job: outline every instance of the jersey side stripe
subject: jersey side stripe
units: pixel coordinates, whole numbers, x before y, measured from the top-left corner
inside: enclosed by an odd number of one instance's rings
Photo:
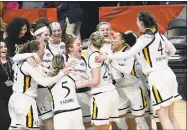
[[[33,128],[33,120],[34,122],[33,117],[33,112],[32,105],[26,117],[26,126],[29,128]]]
[[[93,100],[93,106],[92,119],[96,119],[97,117],[98,112],[98,108],[94,97]]]
[[[143,108],[146,108],[147,106],[147,102],[146,101],[144,92],[141,87],[139,87],[141,91],[142,100],[143,104]]]
[[[163,101],[158,90],[157,90],[155,86],[152,86],[153,96],[154,94],[155,99],[157,104],[161,103]]]
[[[146,60],[148,64],[152,67],[152,62],[150,56],[149,48],[147,47],[143,49],[143,53]]]
[[[24,93],[30,88],[31,84],[31,77],[29,76],[24,76],[24,80],[23,93]]]

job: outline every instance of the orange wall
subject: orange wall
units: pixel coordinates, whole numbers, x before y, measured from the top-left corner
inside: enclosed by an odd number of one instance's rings
[[[42,8],[38,9],[25,9],[9,10],[5,10],[3,20],[5,23],[9,23],[14,17],[23,17],[27,19],[28,19],[29,22],[31,22],[37,19],[38,18],[42,17],[46,17],[50,20],[48,21],[57,21],[57,12],[56,8]]]
[[[129,6],[111,7],[103,7],[99,8],[99,13],[100,21],[105,21],[110,23],[112,27],[113,30],[119,32],[121,31],[122,32],[129,30],[130,30],[134,31],[138,33],[138,28],[136,24],[136,20],[137,14],[141,11],[145,10],[150,12],[154,17],[156,20],[158,24],[159,30],[162,33],[164,33],[167,29],[168,24],[170,20],[177,18],[177,17],[184,7],[186,5],[180,4],[182,5],[162,5],[144,6]]]

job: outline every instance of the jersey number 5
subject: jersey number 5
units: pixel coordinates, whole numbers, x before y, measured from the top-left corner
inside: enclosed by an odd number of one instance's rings
[[[162,56],[163,54],[163,50],[161,40],[159,44],[158,51],[162,52],[161,53]]]
[[[66,86],[67,82],[67,81],[63,82],[62,83],[62,88],[67,90],[67,92],[68,92],[64,98],[66,98],[70,93],[70,89]]]

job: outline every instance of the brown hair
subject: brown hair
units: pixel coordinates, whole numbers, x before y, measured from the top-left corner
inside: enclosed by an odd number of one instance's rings
[[[67,53],[70,53],[70,49],[69,48],[73,47],[73,44],[76,39],[77,39],[79,38],[72,35],[68,34],[67,35],[66,49]]]

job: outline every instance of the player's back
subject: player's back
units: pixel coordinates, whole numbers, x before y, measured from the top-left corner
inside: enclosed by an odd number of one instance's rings
[[[25,73],[22,68],[25,67],[23,68],[27,68],[28,63],[25,61],[23,61],[23,62],[17,65],[15,65],[13,69],[14,69],[14,78],[13,91],[16,92],[22,93],[32,97],[36,97],[37,95],[37,84],[30,75],[25,74]]]
[[[54,85],[50,88],[51,94],[52,92],[52,97],[54,102],[53,106],[54,108],[54,112],[60,111],[64,112],[62,111],[69,111],[73,109],[77,109],[81,107],[80,106],[77,98],[76,91],[76,87],[75,82],[73,78],[69,76],[65,76]]]
[[[142,36],[138,39],[141,40],[145,37],[152,38],[151,42],[140,52],[138,57],[141,57],[141,60],[144,60],[140,62],[141,65],[144,73],[146,74],[150,74],[148,73],[158,70],[162,70],[168,68],[167,50],[166,45],[166,41],[164,40],[164,36],[158,32],[153,36],[149,36],[147,33],[145,36]]]

